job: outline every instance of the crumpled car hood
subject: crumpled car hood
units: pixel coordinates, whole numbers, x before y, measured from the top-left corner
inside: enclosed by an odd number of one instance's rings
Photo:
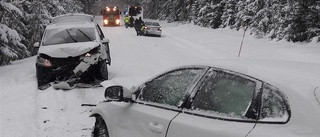
[[[61,44],[53,45],[41,46],[39,49],[38,54],[42,53],[47,55],[51,57],[60,58],[74,57],[79,56],[86,53],[100,45],[96,42],[80,42],[78,43],[73,43]]]

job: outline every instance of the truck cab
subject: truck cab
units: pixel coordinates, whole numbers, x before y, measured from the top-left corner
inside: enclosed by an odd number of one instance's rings
[[[115,26],[120,26],[120,14],[121,14],[118,6],[117,8],[116,6],[114,7],[107,7],[101,10],[101,14],[103,15],[103,25],[106,26],[114,25]]]

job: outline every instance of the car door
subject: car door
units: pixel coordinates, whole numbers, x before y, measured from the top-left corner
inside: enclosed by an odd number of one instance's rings
[[[183,110],[183,112],[173,119],[168,131],[168,137],[193,137],[197,136],[202,137],[244,137],[255,127],[257,116],[258,96],[258,92],[261,87],[261,82],[252,78],[233,72],[211,68],[199,84]]]
[[[197,80],[204,74],[207,69],[205,68],[183,68],[166,73],[155,78],[139,87],[135,92],[136,100],[128,106],[117,126],[117,137],[128,137],[126,136],[135,137],[165,137],[167,130],[169,124],[172,119],[182,111],[178,106],[183,103],[184,98],[189,91],[194,87]]]

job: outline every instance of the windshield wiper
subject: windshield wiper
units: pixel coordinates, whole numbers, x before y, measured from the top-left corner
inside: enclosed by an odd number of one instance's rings
[[[67,32],[71,38],[74,42],[78,42],[70,33],[67,28],[66,30]]]
[[[83,30],[78,29],[89,41],[93,41],[89,36],[82,31]]]

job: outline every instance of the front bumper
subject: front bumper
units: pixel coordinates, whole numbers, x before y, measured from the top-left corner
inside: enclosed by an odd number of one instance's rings
[[[46,59],[50,61],[52,65],[50,67],[42,65],[41,63],[36,63],[37,72],[37,76],[38,80],[49,81],[47,82],[60,81],[65,81],[71,78],[76,78],[85,79],[89,76],[93,74],[90,73],[97,73],[94,71],[92,71],[94,65],[98,63],[99,61],[100,53],[95,53],[97,54],[90,54],[90,56],[87,56],[87,54],[83,56],[72,57],[64,58],[57,58],[45,57]]]
[[[80,62],[80,57],[71,57],[67,58],[46,58],[51,61],[52,66],[50,67],[43,66],[38,63],[36,63],[37,73],[39,75],[38,78],[42,79],[46,74],[49,78],[50,76],[50,80],[52,83],[52,80],[58,80],[60,81],[68,79],[68,78],[74,74],[73,71]]]

